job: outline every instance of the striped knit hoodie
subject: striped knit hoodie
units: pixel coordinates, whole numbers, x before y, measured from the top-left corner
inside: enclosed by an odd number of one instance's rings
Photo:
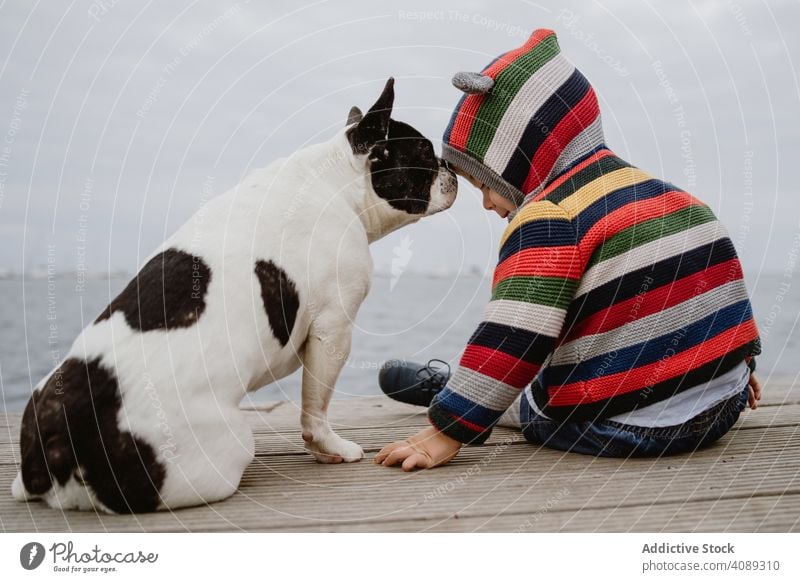
[[[458,73],[453,83],[465,92],[444,135],[443,157],[521,205],[502,237],[491,297],[483,319],[469,341],[453,377],[429,408],[429,420],[441,431],[462,442],[480,443],[487,438],[494,424],[527,385],[539,409],[551,419],[577,421],[605,418],[658,402],[721,375],[761,350],[739,260],[726,230],[705,204],[673,185],[653,177],[618,158],[604,144],[597,98],[585,77],[561,55],[554,31],[537,29],[523,46],[500,56],[480,73]]]

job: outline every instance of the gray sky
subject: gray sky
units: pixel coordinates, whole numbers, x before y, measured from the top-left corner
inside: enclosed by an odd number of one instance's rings
[[[592,82],[600,98],[608,145],[629,162],[684,188],[712,205],[726,223],[749,272],[782,271],[799,249],[800,205],[796,191],[800,153],[800,83],[798,75],[800,4],[786,1],[542,2],[511,1],[325,2],[89,2],[6,1],[0,4],[0,270],[41,270],[51,259],[60,271],[130,270],[197,209],[205,196],[224,192],[249,171],[303,146],[329,137],[343,124],[350,105],[370,106],[390,74],[397,78],[395,117],[411,123],[438,144],[459,92],[448,81],[456,70],[478,70],[498,54],[522,44],[532,29],[545,27],[557,30],[562,48]],[[408,235],[411,253],[410,269],[419,271],[492,270],[504,221],[481,210],[477,192],[464,182],[454,209],[389,236],[372,247],[377,269],[388,272],[395,247]]]

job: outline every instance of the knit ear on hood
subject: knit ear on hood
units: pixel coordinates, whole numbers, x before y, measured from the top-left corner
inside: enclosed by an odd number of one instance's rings
[[[543,189],[548,182],[582,156],[604,144],[598,104],[593,90],[584,76],[562,55],[554,30],[537,29],[523,45],[499,56],[479,73],[459,72],[453,78],[453,84],[464,93],[452,116],[443,138],[443,158],[520,206]]]
[[[488,93],[494,85],[494,79],[480,73],[462,71],[455,74],[452,79],[452,84],[457,88],[468,94],[483,93]]]

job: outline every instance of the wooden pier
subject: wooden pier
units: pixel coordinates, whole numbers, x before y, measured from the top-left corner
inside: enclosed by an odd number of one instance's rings
[[[297,403],[277,402],[246,412],[255,435],[256,458],[245,473],[238,493],[224,502],[172,512],[125,516],[51,510],[41,503],[20,503],[12,499],[9,488],[18,468],[19,413],[0,418],[0,531],[145,532],[170,531],[456,531],[699,532],[703,531],[756,532],[800,531],[800,390],[793,388],[793,381],[768,381],[759,410],[745,411],[734,429],[714,446],[698,453],[657,459],[601,459],[549,450],[526,443],[517,432],[498,428],[484,446],[466,448],[449,466],[412,473],[375,466],[371,458],[385,443],[405,437],[427,424],[424,410],[379,397],[333,401],[331,419],[340,434],[362,444],[367,458],[356,464],[320,465],[302,450]]]

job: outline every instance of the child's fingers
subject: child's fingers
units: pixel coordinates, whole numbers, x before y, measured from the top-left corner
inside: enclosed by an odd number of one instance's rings
[[[386,458],[389,454],[399,447],[406,443],[402,442],[394,442],[389,444],[384,447],[378,452],[374,458],[374,463],[381,464]]]
[[[404,460],[415,453],[415,450],[409,446],[400,446],[393,450],[386,458],[382,463],[383,465],[388,466],[392,466]]]
[[[751,374],[751,385],[753,389],[756,400],[760,400],[761,396],[762,388],[760,383],[755,376]]]
[[[374,464],[380,464],[385,458],[388,453],[386,451],[386,447],[385,447],[379,451],[375,456],[373,460]]]
[[[751,409],[755,410],[758,406],[758,402],[761,398],[761,387],[760,383],[755,375],[751,373],[748,383],[749,387],[748,404]]]
[[[426,469],[431,466],[432,462],[429,456],[418,452],[416,452],[409,456],[403,461],[402,466],[403,471],[411,471],[415,468]]]
[[[748,403],[749,407],[754,410],[757,408],[758,404],[757,403],[757,399],[754,390],[752,386],[749,387]]]
[[[375,460],[376,463],[381,463],[394,451],[405,444],[404,442],[395,442],[386,446],[376,455]]]

